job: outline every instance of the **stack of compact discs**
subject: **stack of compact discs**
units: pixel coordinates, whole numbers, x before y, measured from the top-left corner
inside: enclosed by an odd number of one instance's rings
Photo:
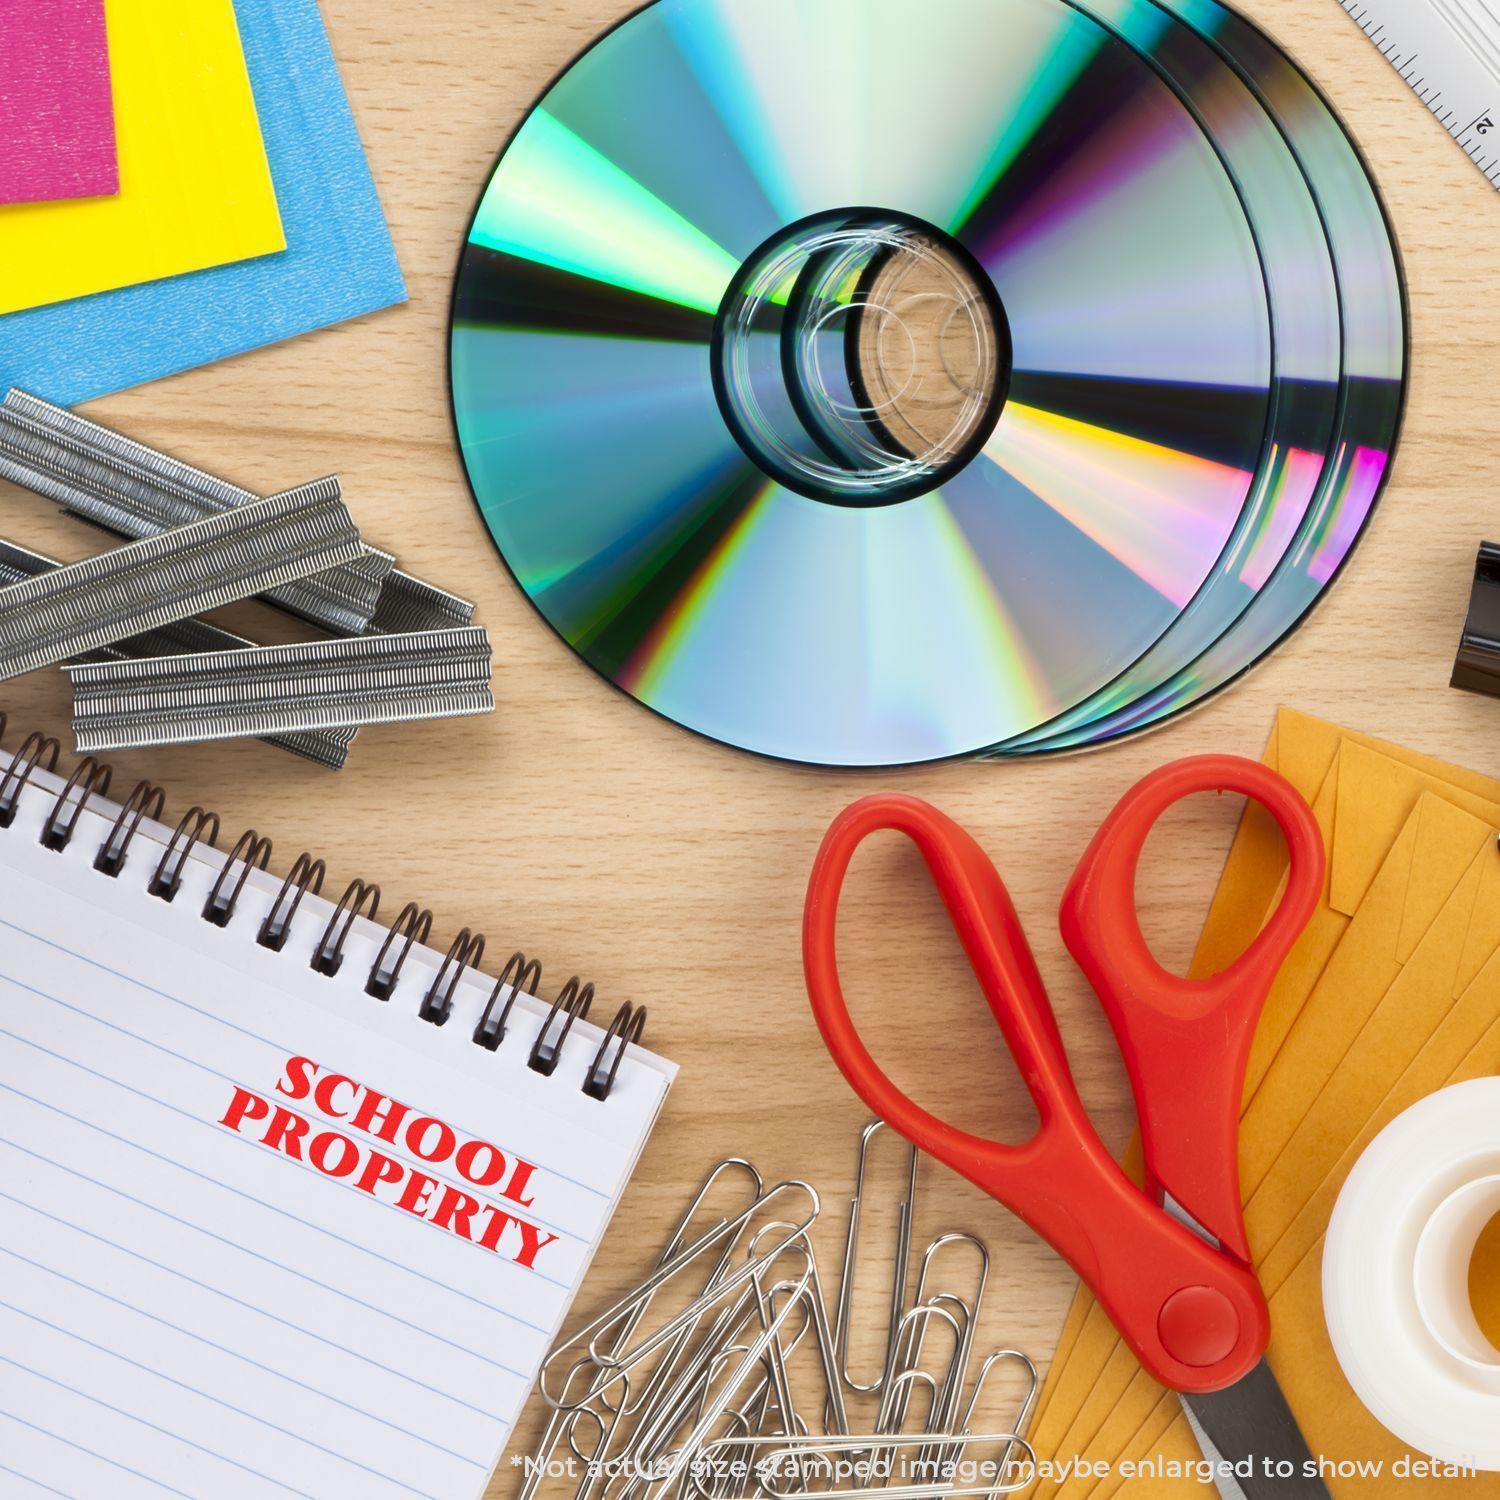
[[[1348,559],[1384,484],[1404,402],[1405,320],[1397,253],[1376,192],[1349,137],[1314,87],[1262,33],[1214,0],[655,0],[596,43],[548,91],[501,155],[469,230],[453,305],[452,386],[460,444],[483,518],[512,573],[545,618],[590,665],[644,704],[701,734],[766,755],[819,764],[870,766],[1084,748],[1161,723],[1214,693],[1262,657],[1303,619]]]

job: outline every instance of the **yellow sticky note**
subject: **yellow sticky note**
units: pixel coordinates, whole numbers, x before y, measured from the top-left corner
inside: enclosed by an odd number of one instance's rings
[[[231,0],[107,0],[106,9],[121,190],[115,197],[0,206],[0,314],[280,251],[285,241]]]

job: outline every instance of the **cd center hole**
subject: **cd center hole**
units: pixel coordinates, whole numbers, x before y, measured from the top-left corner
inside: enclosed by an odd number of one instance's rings
[[[884,425],[890,441],[908,455],[940,464],[967,446],[988,408],[1001,375],[998,335],[990,307],[965,265],[947,256],[939,245],[921,244],[899,251],[875,277],[859,307],[853,355],[868,398],[868,411]]]
[[[971,460],[988,438],[1003,406],[1010,375],[1010,331],[992,283],[958,242],[932,226],[897,215],[853,211],[816,218],[782,232],[747,261],[720,308],[714,347],[715,386],[726,420],[746,453],[775,479],[804,494],[836,504],[867,506],[893,503],[934,489]]]

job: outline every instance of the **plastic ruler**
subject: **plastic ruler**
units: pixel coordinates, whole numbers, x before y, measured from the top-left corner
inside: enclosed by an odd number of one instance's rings
[[[1339,0],[1340,4],[1490,182],[1500,189],[1500,1],[1478,0]]]

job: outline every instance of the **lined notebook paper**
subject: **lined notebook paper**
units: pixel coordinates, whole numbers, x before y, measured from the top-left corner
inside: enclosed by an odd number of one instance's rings
[[[548,1008],[522,995],[495,1052],[470,1040],[494,980],[466,974],[446,1025],[425,1024],[415,1013],[441,958],[415,947],[389,1002],[363,989],[386,929],[356,922],[334,978],[309,964],[333,908],[306,897],[280,953],[255,941],[281,880],[253,871],[226,928],[201,916],[225,856],[197,847],[171,903],[146,893],[168,833],[144,822],[117,877],[93,868],[118,809],[91,800],[65,850],[44,848],[40,834],[62,783],[37,772],[0,837],[0,1492],[6,1496],[151,1497],[479,1497],[663,1101],[675,1069],[633,1045],[606,1100],[582,1090],[603,1033],[576,1024],[550,1077],[527,1065]]]

